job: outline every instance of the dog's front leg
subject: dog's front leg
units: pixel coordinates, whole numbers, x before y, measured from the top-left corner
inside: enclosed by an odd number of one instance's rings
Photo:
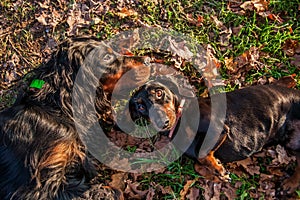
[[[200,162],[195,165],[195,170],[201,175],[210,180],[217,182],[222,181],[226,181],[226,182],[230,181],[230,179],[229,174],[221,163],[214,155],[214,151],[211,151],[206,157],[197,159],[199,160],[197,161]]]

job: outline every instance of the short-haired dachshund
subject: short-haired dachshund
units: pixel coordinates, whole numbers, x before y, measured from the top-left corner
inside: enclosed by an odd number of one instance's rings
[[[242,160],[261,150],[267,145],[281,144],[288,150],[296,156],[297,164],[294,174],[289,178],[284,181],[283,189],[289,193],[291,193],[296,190],[300,182],[300,91],[295,89],[288,88],[277,85],[261,85],[253,86],[231,92],[215,94],[207,98],[197,97],[196,99],[199,104],[199,114],[196,120],[193,114],[195,109],[189,101],[184,95],[180,95],[180,86],[176,88],[164,83],[155,80],[151,80],[134,91],[129,101],[129,110],[132,120],[135,121],[142,118],[157,127],[159,131],[166,132],[171,132],[175,129],[174,134],[169,133],[169,137],[174,138],[176,134],[176,127],[184,125],[185,129],[184,137],[189,138],[193,129],[188,127],[197,121],[196,133],[185,152],[189,156],[194,158],[205,168],[203,176],[211,180],[228,180],[229,176],[222,163],[225,163]],[[215,131],[208,131],[212,124],[216,124],[220,117],[217,112],[212,112],[213,108],[212,99],[217,100],[225,97],[226,101],[213,106],[220,107],[214,110],[225,108],[224,118],[221,129],[215,129]],[[209,148],[203,148],[205,137],[212,133],[213,138],[216,142]],[[179,112],[184,112],[189,113],[184,117],[180,117]],[[182,107],[181,103],[183,99],[187,102]]]

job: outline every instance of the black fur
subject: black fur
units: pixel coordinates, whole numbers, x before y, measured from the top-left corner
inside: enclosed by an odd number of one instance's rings
[[[69,199],[80,196],[83,192],[89,188],[89,180],[94,177],[96,172],[89,160],[87,150],[81,141],[74,125],[72,106],[72,91],[77,74],[88,56],[98,47],[103,47],[94,56],[98,65],[97,70],[101,75],[96,86],[95,97],[91,97],[91,105],[95,106],[101,126],[111,126],[113,121],[110,115],[111,109],[109,93],[102,88],[109,80],[110,76],[126,70],[132,66],[126,65],[126,59],[131,59],[119,55],[99,41],[88,38],[67,39],[60,45],[58,50],[47,63],[32,72],[31,79],[39,79],[45,81],[45,85],[40,89],[30,88],[19,96],[15,104],[0,113],[0,199],[38,200],[61,199]],[[92,75],[97,77],[97,73]]]
[[[283,87],[278,85],[262,85],[258,86],[254,86],[226,93],[226,103],[218,105],[226,110],[225,122],[217,134],[217,138],[211,138],[216,141],[215,146],[211,146],[208,151],[199,153],[208,130],[211,123],[216,123],[219,119],[218,113],[212,113],[212,106],[211,99],[222,99],[221,94],[214,95],[209,98],[198,98],[200,114],[200,120],[193,117],[194,109],[191,104],[187,104],[184,108],[184,112],[192,114],[181,118],[181,125],[185,126],[186,130],[182,139],[189,138],[190,131],[189,126],[198,121],[198,130],[189,148],[187,149],[186,154],[196,159],[202,164],[208,164],[209,166],[206,170],[213,174],[217,173],[221,180],[226,180],[228,176],[222,165],[217,161],[219,160],[224,163],[236,161],[244,159],[261,150],[267,145],[281,144],[296,155],[298,165],[293,176],[285,181],[284,186],[286,190],[294,191],[300,183],[300,91]],[[170,91],[168,87],[160,83],[150,81],[136,91],[132,96],[130,103],[130,110],[131,116],[135,121],[139,118],[149,118],[149,116],[144,117],[148,112],[151,107],[158,107],[162,108],[168,104],[168,99],[172,99],[177,102],[186,97],[183,97]],[[151,90],[155,90],[158,88],[163,91],[164,95],[169,96],[160,101],[157,100]],[[143,113],[138,109],[140,105],[146,105]],[[177,107],[171,109],[176,113]],[[171,124],[170,127],[180,125]],[[178,103],[174,105],[178,106]]]

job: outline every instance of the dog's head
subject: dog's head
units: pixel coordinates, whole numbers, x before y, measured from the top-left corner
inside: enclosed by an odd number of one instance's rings
[[[182,104],[186,98],[190,98],[194,97],[193,88],[183,79],[177,79],[173,77],[157,77],[156,80],[152,80],[135,90],[129,102],[129,109],[132,120],[136,122],[140,121],[141,119],[147,122],[147,124],[151,124],[159,131],[168,131],[173,130],[176,126],[179,117],[180,117]]]
[[[136,90],[132,96],[129,102],[129,107],[130,113],[132,120],[136,122],[141,119],[145,120],[148,123],[153,125],[157,130],[162,131],[166,131],[172,129],[176,122],[176,116],[178,105],[178,99],[176,95],[167,87],[163,84],[155,81],[150,81]]]

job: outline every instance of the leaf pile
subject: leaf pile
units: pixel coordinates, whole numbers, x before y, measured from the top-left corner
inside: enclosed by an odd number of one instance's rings
[[[100,1],[80,0],[76,1],[56,0],[43,0],[38,2],[31,0],[2,0],[0,6],[0,110],[12,104],[18,92],[26,81],[26,74],[48,60],[60,42],[68,37],[75,37],[85,35],[93,36],[105,40],[122,31],[139,27],[160,27],[172,29],[194,39],[200,44],[206,44],[208,64],[203,72],[207,78],[205,87],[226,84],[226,90],[230,90],[255,84],[275,83],[278,79],[283,86],[300,88],[300,5],[298,0],[285,1],[261,0],[192,1],[124,0]],[[124,173],[112,170],[98,163],[99,169],[99,174],[93,181],[98,184],[92,189],[100,192],[98,198],[105,198],[100,195],[106,193],[111,199],[113,195],[122,196],[126,199],[274,199],[295,199],[300,197],[295,193],[291,196],[287,196],[278,189],[285,178],[290,176],[294,168],[294,157],[290,156],[280,145],[263,151],[246,160],[229,164],[225,167],[231,172],[232,183],[214,183],[201,178],[194,169],[195,162],[184,156],[160,170],[152,173]],[[148,139],[138,139],[127,136],[117,131],[113,131],[110,136],[112,142],[129,151],[147,152],[163,146],[168,142],[166,136],[159,136]],[[207,95],[203,90],[203,77],[185,65],[183,72],[195,87],[196,93],[203,96]],[[219,69],[224,81],[215,81],[215,68]],[[176,66],[184,66],[184,61],[174,58],[171,62]],[[124,165],[128,165],[129,161],[123,158]]]

